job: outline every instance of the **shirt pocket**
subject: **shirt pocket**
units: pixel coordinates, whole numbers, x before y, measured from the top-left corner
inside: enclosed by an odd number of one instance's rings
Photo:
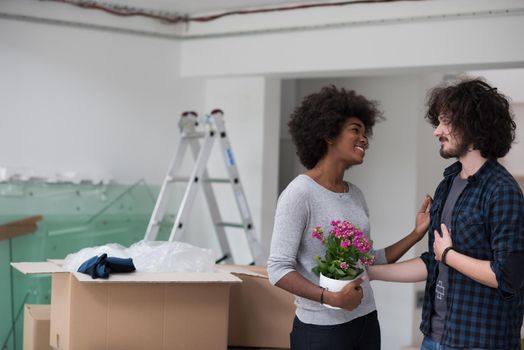
[[[491,251],[489,237],[484,220],[478,211],[465,210],[460,212],[455,222],[455,231],[450,233],[455,247],[465,253],[470,253],[469,256],[477,258],[489,258],[489,256]]]
[[[440,222],[437,221],[440,220],[440,204],[438,203],[433,203],[429,211],[430,219],[430,223],[428,235],[429,239],[429,247],[432,249],[434,238],[433,233],[434,235],[434,230],[436,230],[440,232]]]

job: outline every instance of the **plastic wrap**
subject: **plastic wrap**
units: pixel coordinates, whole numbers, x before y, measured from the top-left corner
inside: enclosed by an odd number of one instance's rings
[[[92,257],[105,253],[109,256],[123,258],[132,258],[137,271],[144,272],[212,272],[214,267],[214,254],[212,250],[201,248],[182,242],[148,241],[143,241],[138,242],[127,248],[117,244],[108,244],[103,246],[84,248],[76,253],[70,254],[64,260],[63,268],[67,271],[73,272],[78,270],[79,266],[85,261]]]
[[[121,258],[127,258],[131,257],[126,253],[127,248],[119,244],[113,243],[101,246],[91,247],[84,248],[77,252],[67,255],[65,259],[62,267],[67,271],[73,272],[77,271],[81,264],[94,256],[99,256],[104,253],[105,253],[109,256]]]

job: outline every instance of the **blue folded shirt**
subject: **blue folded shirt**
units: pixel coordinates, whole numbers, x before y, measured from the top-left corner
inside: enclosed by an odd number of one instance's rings
[[[136,270],[136,269],[131,258],[126,258],[108,257],[106,253],[104,253],[99,256],[95,256],[87,260],[79,267],[78,272],[84,273],[90,275],[94,279],[99,278],[103,278],[105,279],[109,277],[110,273],[121,273],[132,272]]]

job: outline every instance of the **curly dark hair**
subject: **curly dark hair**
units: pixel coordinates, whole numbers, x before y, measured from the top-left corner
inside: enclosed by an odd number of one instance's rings
[[[475,79],[463,80],[453,85],[437,87],[430,91],[427,101],[428,109],[425,118],[436,128],[439,123],[439,114],[443,115],[448,119],[454,133],[467,145],[473,145],[473,148],[479,150],[484,158],[497,158],[505,156],[510,149],[515,137],[516,124],[507,98],[481,79]]]
[[[336,138],[340,133],[346,120],[352,117],[356,117],[361,120],[365,127],[366,136],[371,136],[373,127],[376,121],[383,119],[382,113],[378,108],[378,102],[367,100],[363,95],[358,95],[352,90],[348,91],[343,88],[338,89],[333,85],[322,88],[319,92],[305,97],[301,105],[296,108],[292,114],[288,125],[291,136],[297,150],[297,154],[302,164],[308,169],[312,169],[327,152],[327,140]]]

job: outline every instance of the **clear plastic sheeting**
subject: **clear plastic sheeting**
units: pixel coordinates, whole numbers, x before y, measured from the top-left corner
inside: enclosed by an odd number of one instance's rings
[[[79,266],[89,258],[105,253],[109,256],[123,258],[132,258],[137,271],[144,272],[214,272],[214,254],[212,250],[197,247],[187,243],[181,242],[151,241],[143,241],[136,242],[128,248],[118,244],[107,244],[102,246],[85,248],[75,253],[67,255],[64,261],[63,268],[68,271],[73,272],[78,270]]]
[[[106,253],[108,256],[121,258],[130,258],[127,252],[126,253],[127,248],[119,244],[113,243],[100,246],[84,248],[77,252],[67,255],[65,259],[63,264],[63,268],[67,271],[76,272],[82,263],[94,256],[98,256],[104,253]]]
[[[137,271],[158,272],[213,272],[215,263],[215,255],[211,249],[200,248],[184,242],[152,241],[147,241],[143,240],[134,244],[128,249],[129,257],[133,258],[134,263]]]

